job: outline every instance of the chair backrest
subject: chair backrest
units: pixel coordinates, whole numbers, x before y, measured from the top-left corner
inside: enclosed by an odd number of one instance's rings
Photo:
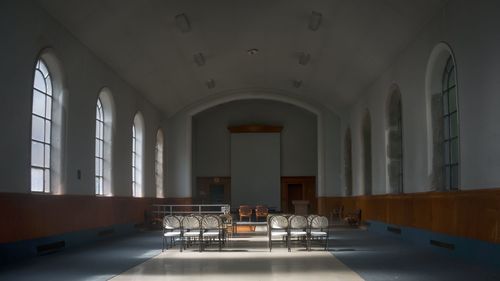
[[[201,222],[198,217],[193,215],[188,215],[190,216],[185,216],[182,221],[182,226],[184,230],[196,229],[200,229],[201,227]]]
[[[289,219],[289,228],[294,229],[307,229],[309,224],[307,219],[305,216],[297,215],[292,215]]]
[[[312,214],[310,215],[308,215],[307,218],[308,224],[311,225],[313,219],[319,215]]]
[[[250,206],[246,205],[241,205],[239,209],[239,214],[242,215],[251,215],[252,213],[252,208]]]
[[[202,220],[201,222],[203,230],[204,229],[219,229],[221,226],[221,220],[218,216],[212,215],[205,215]]]
[[[288,220],[285,216],[279,215],[274,215],[269,218],[269,228],[272,229],[287,229],[288,227]]]
[[[181,225],[181,220],[177,217],[172,215],[168,215],[163,218],[163,225],[164,229],[170,229],[168,230],[175,229],[179,229]]]
[[[257,205],[256,208],[256,212],[264,213],[268,213],[268,208],[265,206],[261,205]]]
[[[329,224],[328,219],[326,216],[316,216],[316,217],[312,219],[310,226],[314,229],[323,229],[328,228]]]

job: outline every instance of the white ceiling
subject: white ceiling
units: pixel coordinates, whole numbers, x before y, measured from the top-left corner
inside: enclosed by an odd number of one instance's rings
[[[349,105],[396,59],[398,55],[416,36],[425,23],[444,5],[445,0],[332,0],[328,1],[298,0],[214,0],[210,1],[180,0],[37,0],[43,7],[116,72],[167,114],[171,114],[192,103],[221,92],[252,88],[276,90],[339,108]],[[192,29],[190,33],[183,33],[176,27],[174,17],[182,12],[188,16]],[[313,10],[323,14],[320,30],[314,31],[308,30],[308,20]],[[306,67],[297,63],[299,52],[311,53],[311,60]],[[205,55],[206,65],[199,67],[194,63],[193,54],[201,52]],[[217,86],[213,89],[208,89],[205,82],[213,78]],[[245,52],[251,48],[258,48],[260,52],[252,57]],[[299,90],[293,87],[293,79],[304,80]]]

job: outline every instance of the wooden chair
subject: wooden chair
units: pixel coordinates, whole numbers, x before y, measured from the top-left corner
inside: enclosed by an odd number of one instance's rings
[[[251,221],[252,212],[252,208],[250,206],[246,205],[241,205],[239,209],[239,214],[240,220],[241,222],[244,217],[248,217],[249,221]]]
[[[258,221],[260,217],[267,218],[269,212],[267,207],[262,205],[257,205],[255,211],[256,217],[256,221]]]
[[[361,222],[361,209],[356,209],[354,212],[346,214],[345,218],[344,216],[344,221],[351,226],[359,226]]]

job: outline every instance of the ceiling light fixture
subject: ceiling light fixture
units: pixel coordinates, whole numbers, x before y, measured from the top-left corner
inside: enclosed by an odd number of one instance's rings
[[[193,55],[194,62],[199,66],[201,66],[205,65],[205,59],[203,54],[202,53],[198,53]]]
[[[310,30],[314,31],[318,30],[321,24],[322,18],[322,14],[318,12],[313,11],[309,19],[309,24],[308,26]]]
[[[191,26],[189,20],[186,15],[187,14],[181,13],[183,14],[176,15],[175,18],[175,22],[178,28],[182,33],[186,33],[191,31]]]
[[[212,89],[215,88],[215,83],[214,79],[211,79],[206,81],[206,85],[208,89]]]
[[[293,86],[296,88],[300,88],[302,84],[302,80],[295,79],[294,81],[293,79]]]
[[[252,48],[252,49],[247,50],[247,53],[250,55],[256,55],[259,51],[260,50],[256,48]]]
[[[301,54],[300,52],[299,59],[299,64],[303,65],[307,65],[309,63],[310,59],[310,54],[303,52]]]

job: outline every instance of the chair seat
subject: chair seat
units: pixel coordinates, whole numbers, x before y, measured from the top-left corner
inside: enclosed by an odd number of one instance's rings
[[[311,234],[311,236],[327,236],[327,233],[322,231],[312,231]]]
[[[307,234],[307,232],[305,231],[291,231],[290,234],[292,236],[306,236]]]
[[[189,232],[185,232],[184,235],[186,237],[190,237],[199,236],[200,234],[200,232],[198,231],[191,231]]]
[[[219,232],[217,231],[209,231],[205,232],[201,235],[205,236],[209,236],[213,237],[215,236],[219,236]]]
[[[180,236],[181,232],[180,234],[180,231],[174,231],[170,232],[165,232],[164,235],[165,237]]]
[[[271,236],[286,236],[289,234],[285,231],[273,231],[272,233],[271,231]]]

